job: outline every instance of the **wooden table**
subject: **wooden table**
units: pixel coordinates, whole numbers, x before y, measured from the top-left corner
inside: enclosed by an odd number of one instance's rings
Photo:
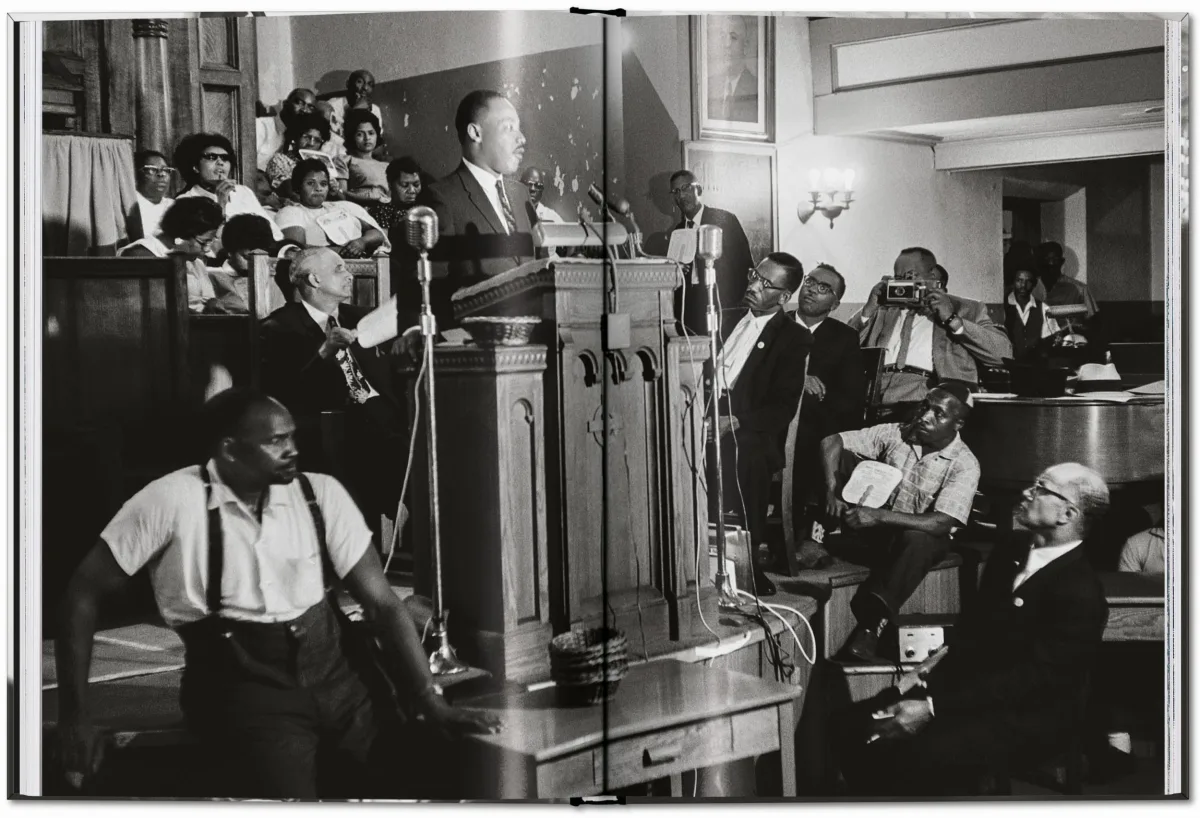
[[[1162,641],[1165,635],[1164,593],[1164,577],[1160,575],[1150,575],[1128,572],[1111,572],[1099,574],[1109,608],[1108,619],[1103,637],[1105,642]]]
[[[597,794],[669,777],[672,797],[682,796],[682,772],[780,750],[784,797],[796,796],[793,701],[802,691],[798,687],[705,666],[665,660],[632,667],[608,706],[557,707],[554,688],[489,696],[469,703],[470,708],[494,711],[505,722],[502,733],[469,737],[473,767],[490,772],[487,797],[505,799],[567,798]]]

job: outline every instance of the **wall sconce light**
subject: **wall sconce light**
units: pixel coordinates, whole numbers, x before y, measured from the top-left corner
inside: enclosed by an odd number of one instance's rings
[[[829,227],[833,229],[833,222],[843,211],[848,209],[853,199],[853,185],[855,177],[855,171],[851,169],[840,171],[834,168],[828,168],[823,171],[812,169],[809,174],[809,201],[802,201],[797,209],[798,218],[804,225],[819,210],[829,221]]]

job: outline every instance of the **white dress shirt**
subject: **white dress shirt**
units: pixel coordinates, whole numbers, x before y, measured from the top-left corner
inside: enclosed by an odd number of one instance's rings
[[[163,197],[157,205],[138,192],[136,195],[142,228],[142,237],[149,237],[154,236],[158,233],[163,214],[173,205],[175,200],[169,197]]]
[[[1025,565],[1014,579],[1013,586],[1014,591],[1036,573],[1054,560],[1064,555],[1081,544],[1083,540],[1079,540],[1056,546],[1049,546],[1031,549]]]
[[[901,346],[903,325],[907,316],[900,316],[893,327],[888,343],[884,361],[884,365],[911,366],[932,372],[933,368],[932,350],[934,323],[929,317],[918,315],[914,313],[906,359],[902,361],[897,360]]]
[[[747,311],[728,337],[719,356],[719,368],[720,388],[723,393],[731,391],[740,373],[767,323],[774,317],[775,313],[769,312],[761,316],[755,316],[753,312]]]
[[[801,326],[807,329],[812,335],[817,329],[827,318],[823,318],[815,323],[814,325],[810,326],[805,323],[800,315],[799,311],[797,311],[795,321]]]
[[[1042,314],[1042,328],[1041,337],[1046,338],[1058,331],[1059,327],[1056,319],[1046,313],[1042,304],[1032,297],[1028,301],[1024,307],[1020,305],[1013,293],[1008,294],[1007,303],[1014,306],[1022,324],[1027,325],[1030,314],[1034,310],[1040,310]]]
[[[508,234],[507,221],[497,188],[497,182],[503,178],[472,163],[464,158],[464,164],[479,183],[492,205],[498,217],[498,222]]]

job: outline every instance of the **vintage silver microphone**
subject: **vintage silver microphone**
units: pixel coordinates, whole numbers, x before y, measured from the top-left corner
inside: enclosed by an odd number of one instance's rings
[[[631,228],[627,242],[631,259],[643,255],[641,248],[641,233],[629,203],[626,199],[606,200],[602,192],[596,184],[592,182],[587,191],[589,197],[599,206],[602,220],[609,221],[614,213],[625,217],[630,221]]]
[[[432,606],[431,634],[437,645],[429,656],[430,671],[435,676],[465,672],[469,667],[458,659],[448,639],[447,622],[448,612],[444,607],[441,545],[440,538],[440,514],[434,362],[434,345],[437,332],[436,319],[432,312],[430,289],[433,269],[427,253],[436,245],[439,233],[438,220],[435,211],[425,206],[415,206],[405,213],[405,242],[418,251],[420,255],[417,267],[418,277],[422,291],[422,307],[420,322],[423,346],[426,392],[426,441],[434,579]]]
[[[717,297],[715,261],[722,256],[722,229],[712,225],[701,225],[697,230],[697,245],[696,256],[703,264],[704,280],[708,295],[707,326],[709,337],[712,392],[711,405],[711,427],[714,438],[714,462],[717,517],[716,522],[717,546],[717,568],[714,580],[718,596],[718,607],[722,610],[740,610],[740,605],[733,591],[726,569],[726,543],[724,519],[724,494],[721,449],[719,398],[720,394],[718,349],[720,324]]]

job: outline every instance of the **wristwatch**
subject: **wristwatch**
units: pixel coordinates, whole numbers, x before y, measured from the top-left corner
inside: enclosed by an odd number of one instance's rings
[[[956,334],[963,329],[963,323],[961,318],[956,311],[945,323],[946,327]],[[953,323],[956,319],[960,322],[957,328],[953,327]]]

